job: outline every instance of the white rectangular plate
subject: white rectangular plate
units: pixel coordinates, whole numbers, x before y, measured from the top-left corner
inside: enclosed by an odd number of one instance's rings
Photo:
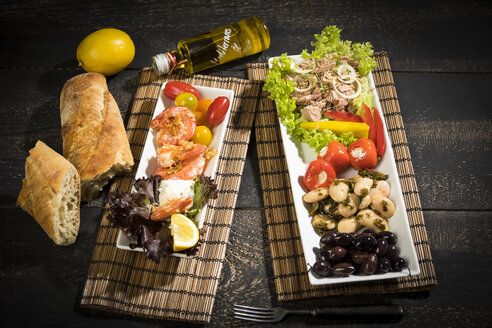
[[[390,272],[385,274],[363,275],[351,275],[347,277],[329,277],[323,278],[316,276],[310,271],[308,275],[311,285],[317,285],[343,283],[387,279],[415,275],[420,272],[418,261],[411,234],[397,170],[393,153],[384,118],[383,121],[387,149],[383,158],[374,169],[389,175],[388,182],[392,188],[389,197],[396,206],[395,214],[388,220],[391,231],[397,234],[401,257],[405,259],[410,269],[410,273],[405,269],[400,272]],[[312,148],[287,134],[286,128],[280,121],[280,127],[293,195],[296,214],[307,268],[311,267],[316,261],[316,256],[313,249],[319,246],[320,236],[317,235],[311,224],[311,219],[301,197],[306,193],[300,183],[309,163],[316,158],[317,154]],[[382,113],[378,96],[374,84],[372,73],[369,77],[370,87],[373,91],[376,108]],[[350,167],[337,176],[337,178],[351,178],[357,174],[357,170]],[[301,55],[291,56],[298,65],[303,61]],[[269,58],[269,63],[271,68],[273,58]]]
[[[220,96],[224,96],[228,98],[230,102],[229,108],[223,121],[212,128],[213,139],[208,147],[217,151],[217,155],[208,161],[203,173],[207,176],[214,178],[217,169],[218,161],[229,119],[234,96],[234,91],[229,89],[222,89],[209,87],[195,86],[199,93],[200,99],[214,99]],[[136,178],[148,177],[152,175],[157,167],[157,150],[158,146],[156,138],[157,131],[149,129],[141,158],[136,174]],[[163,95],[163,89],[167,83],[163,83],[152,119],[159,115],[162,111],[175,105],[173,101]],[[144,252],[142,247],[131,249],[129,245],[130,241],[123,232],[119,231],[117,242],[117,247],[121,249]],[[195,218],[198,227],[202,229],[207,207],[206,205]],[[171,256],[184,257],[188,257],[183,253],[172,253]]]

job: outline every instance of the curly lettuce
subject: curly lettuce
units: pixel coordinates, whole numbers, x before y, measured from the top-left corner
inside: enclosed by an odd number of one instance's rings
[[[358,70],[361,76],[365,76],[377,66],[376,60],[372,57],[374,53],[372,46],[369,42],[361,43],[351,43],[353,42],[348,40],[342,41],[340,38],[341,30],[335,26],[326,26],[320,34],[315,34],[316,41],[311,42],[311,45],[315,48],[310,55],[307,50],[303,50],[302,54],[303,58],[313,57],[313,58],[318,59],[326,56],[332,53],[336,53],[342,56],[348,56],[359,62],[360,66]]]
[[[269,92],[269,98],[276,102],[279,117],[282,123],[287,129],[288,134],[297,139],[308,144],[318,152],[331,141],[338,141],[347,146],[358,139],[350,131],[339,136],[330,131],[319,131],[302,128],[299,124],[305,121],[297,107],[294,99],[290,97],[295,87],[294,83],[289,80],[284,79],[285,75],[292,73],[292,66],[293,60],[284,53],[279,57],[274,59],[265,80],[264,89]],[[353,43],[350,41],[341,41],[340,36],[341,30],[334,26],[328,26],[319,34],[315,34],[316,41],[310,43],[315,49],[310,53],[306,50],[302,51],[301,56],[304,58],[313,58],[318,59],[326,56],[332,53],[337,53],[341,56],[349,56],[360,63],[358,70],[362,81],[361,85],[363,89],[360,96],[354,99],[354,102],[361,111],[363,102],[367,104],[373,104],[373,96],[369,89],[369,85],[367,75],[377,64],[375,60],[372,56],[374,52],[370,43]]]

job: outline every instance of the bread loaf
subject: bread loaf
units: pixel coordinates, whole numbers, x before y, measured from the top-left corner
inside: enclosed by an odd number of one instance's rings
[[[61,93],[60,102],[60,108],[63,144],[63,154],[76,168],[80,175],[81,183],[82,201],[88,201],[97,196],[103,187],[118,173],[130,171],[134,163],[122,118],[117,104],[108,89],[105,77],[97,73],[84,73],[69,79],[65,84]]]
[[[59,245],[69,245],[74,243],[77,237],[80,223],[80,184],[79,175],[76,169],[69,161],[39,140],[34,148],[30,150],[30,154],[25,163],[25,178],[22,185],[22,189],[15,204],[29,213],[41,226],[52,240]]]

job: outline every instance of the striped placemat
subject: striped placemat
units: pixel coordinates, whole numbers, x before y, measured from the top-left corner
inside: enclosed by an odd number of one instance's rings
[[[127,124],[127,133],[136,165],[132,174],[114,180],[111,191],[119,187],[129,191],[131,181],[134,176],[142,153],[150,122],[159,96],[162,83],[169,80],[179,80],[195,85],[235,90],[235,96],[232,102],[231,113],[215,178],[219,192],[218,198],[209,203],[203,226],[207,229],[203,242],[196,257],[188,258],[166,257],[157,264],[148,259],[144,253],[133,251],[127,251],[116,248],[118,229],[112,227],[104,214],[98,233],[97,239],[81,299],[82,306],[144,317],[197,322],[210,322],[211,315],[223,263],[236,201],[258,100],[262,83],[234,78],[226,78],[198,75],[191,76],[176,74],[169,77],[158,77],[148,68],[143,68]]]
[[[421,273],[417,276],[360,283],[314,286],[309,283],[306,265],[299,233],[290,184],[275,105],[273,101],[267,99],[267,92],[263,91],[255,120],[255,129],[265,212],[268,241],[270,248],[277,297],[279,301],[284,301],[315,297],[335,295],[387,293],[407,291],[428,290],[437,283],[417,187],[393,78],[388,58],[386,52],[380,52],[375,55],[378,65],[373,72],[373,76],[393,148],[411,230],[420,265]],[[268,63],[249,64],[249,79],[257,81],[263,81],[268,70]]]

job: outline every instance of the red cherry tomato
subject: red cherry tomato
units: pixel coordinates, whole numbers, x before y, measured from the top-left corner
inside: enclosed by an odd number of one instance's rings
[[[346,147],[341,143],[337,141],[330,142],[326,147],[322,148],[317,158],[318,159],[322,159],[330,163],[338,174],[346,168],[350,161],[350,159]]]
[[[200,99],[199,94],[196,88],[189,84],[179,81],[170,81],[172,82],[167,82],[165,86],[163,91],[164,95],[170,99],[175,100],[176,96],[184,92],[188,92],[194,94],[198,101]]]
[[[374,142],[370,139],[362,138],[351,144],[348,148],[348,152],[350,160],[351,165],[357,169],[360,170],[371,168],[377,165],[377,151]]]
[[[336,173],[332,165],[328,162],[324,160],[314,160],[309,164],[303,179],[304,184],[309,190],[313,190],[319,188],[329,186],[336,177]]]
[[[210,105],[207,111],[207,116],[206,114],[207,122],[211,125],[217,125],[221,123],[224,119],[229,107],[230,102],[228,98],[223,96],[220,96],[215,99]]]
[[[376,133],[373,116],[371,109],[364,103],[363,104],[363,109],[361,115],[362,118],[364,123],[366,123],[369,127],[368,138],[371,139],[376,145],[377,140],[376,137]]]
[[[377,109],[373,107],[374,119],[375,128],[376,132],[376,140],[377,140],[376,144],[377,152],[381,159],[383,157],[386,149],[386,144],[384,132],[384,128],[381,115],[380,115],[378,110]]]

